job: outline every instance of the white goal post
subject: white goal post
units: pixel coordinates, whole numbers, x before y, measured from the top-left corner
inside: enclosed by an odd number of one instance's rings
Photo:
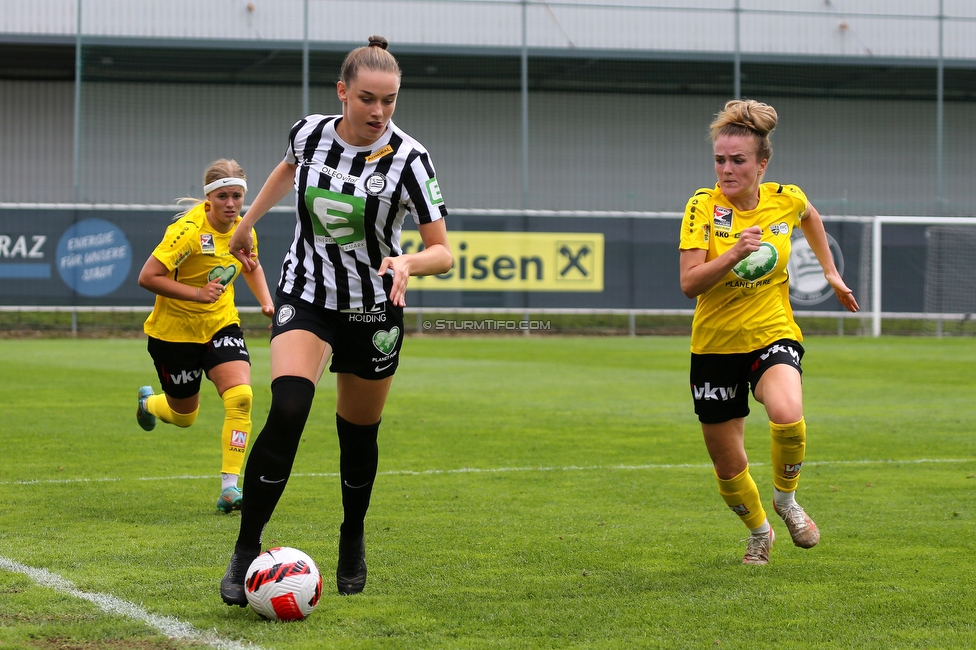
[[[869,218],[872,223],[871,252],[872,336],[877,337],[881,336],[882,306],[882,240],[883,226],[887,224],[896,225],[965,226],[976,226],[976,217],[936,217],[914,216],[877,216]],[[933,313],[926,312],[918,314],[906,314],[902,316],[910,318],[964,319],[970,317],[972,313]],[[976,293],[976,277],[969,278],[972,291]],[[970,250],[970,258],[974,257],[974,251]]]

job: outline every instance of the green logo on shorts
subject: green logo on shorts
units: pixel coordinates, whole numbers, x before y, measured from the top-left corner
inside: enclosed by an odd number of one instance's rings
[[[386,355],[390,354],[396,346],[400,333],[399,327],[394,326],[390,331],[378,331],[374,333],[372,341],[377,350]]]

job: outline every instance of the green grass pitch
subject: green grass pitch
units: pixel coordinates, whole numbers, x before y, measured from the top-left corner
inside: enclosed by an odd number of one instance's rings
[[[367,523],[368,584],[363,595],[346,598],[334,594],[335,551],[340,513],[334,421],[334,379],[327,373],[319,387],[291,481],[264,537],[264,545],[295,545],[315,558],[325,578],[325,595],[309,620],[290,624],[267,624],[248,609],[226,607],[216,592],[238,529],[239,515],[217,513],[221,405],[211,384],[205,382],[200,418],[187,430],[161,424],[149,434],[134,419],[136,389],[147,382],[159,388],[143,339],[0,341],[0,647],[29,649],[318,648],[964,648],[976,646],[976,426],[976,345],[971,338],[808,337],[804,381],[808,450],[798,497],[823,530],[822,544],[810,550],[795,549],[778,517],[771,521],[779,536],[769,567],[741,566],[746,531],[718,496],[690,399],[686,337],[497,337],[408,337],[380,433],[380,470]],[[770,510],[769,434],[763,412],[754,406],[745,434],[754,474]],[[255,431],[263,425],[270,401],[268,343],[252,339]]]

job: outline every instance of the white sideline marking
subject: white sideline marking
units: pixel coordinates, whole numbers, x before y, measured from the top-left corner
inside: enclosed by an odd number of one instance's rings
[[[172,617],[152,614],[137,605],[107,594],[85,592],[79,589],[68,580],[47,570],[30,567],[0,556],[0,569],[24,574],[40,586],[51,588],[74,597],[89,601],[108,613],[123,616],[140,621],[154,628],[171,639],[195,642],[222,650],[260,650],[259,646],[244,644],[220,638],[213,633],[198,631],[190,625]]]
[[[571,466],[549,467],[541,466],[486,468],[471,468],[408,470],[391,470],[378,472],[378,476],[415,476],[449,474],[462,474],[532,472],[587,471],[667,469],[709,469],[713,466],[708,463],[689,464],[679,464],[600,465],[596,466]],[[149,481],[198,480],[212,480],[215,475],[181,475],[183,476],[143,477],[132,479],[124,479],[115,477],[95,478],[14,480],[0,481],[0,485],[65,484],[76,483],[121,482],[125,480]],[[958,459],[923,459],[881,459],[804,461],[804,467],[839,465],[874,465],[963,463],[974,462],[976,458]],[[339,477],[338,471],[323,473],[292,473],[290,478],[313,477]],[[750,467],[763,467],[769,464],[764,462],[750,462]]]

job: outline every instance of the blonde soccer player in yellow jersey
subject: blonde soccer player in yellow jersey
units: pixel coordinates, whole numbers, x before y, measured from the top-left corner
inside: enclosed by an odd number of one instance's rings
[[[843,307],[855,313],[859,305],[834,265],[821,216],[798,187],[762,181],[772,153],[770,137],[779,116],[771,106],[752,100],[729,100],[710,126],[717,186],[698,190],[686,206],[680,233],[680,284],[685,296],[698,298],[691,335],[691,391],[722,499],[751,531],[743,564],[767,565],[775,535],[767,519],[757,486],[750,474],[744,443],[745,419],[749,413],[748,392],[765,408],[770,424],[774,491],[773,508],[784,522],[796,546],[810,549],[820,541],[820,530],[794,498],[805,453],[806,427],[803,415],[801,382],[802,334],[795,322],[789,300],[787,266],[795,227],[801,229],[821,265],[826,278]]]
[[[242,506],[242,494],[238,482],[252,428],[251,413],[250,360],[234,298],[234,280],[241,274],[268,317],[274,316],[274,304],[260,263],[248,270],[228,251],[228,243],[239,220],[247,185],[244,172],[234,160],[221,159],[210,164],[204,174],[205,201],[199,201],[174,220],[140,272],[138,284],[156,294],[154,309],[144,324],[148,345],[164,394],[156,395],[150,385],[138,390],[137,422],[146,432],[154,429],[157,419],[183,428],[191,426],[198,415],[201,380],[205,373],[223,400],[225,415],[221,435],[221,492],[215,507],[228,513]]]

